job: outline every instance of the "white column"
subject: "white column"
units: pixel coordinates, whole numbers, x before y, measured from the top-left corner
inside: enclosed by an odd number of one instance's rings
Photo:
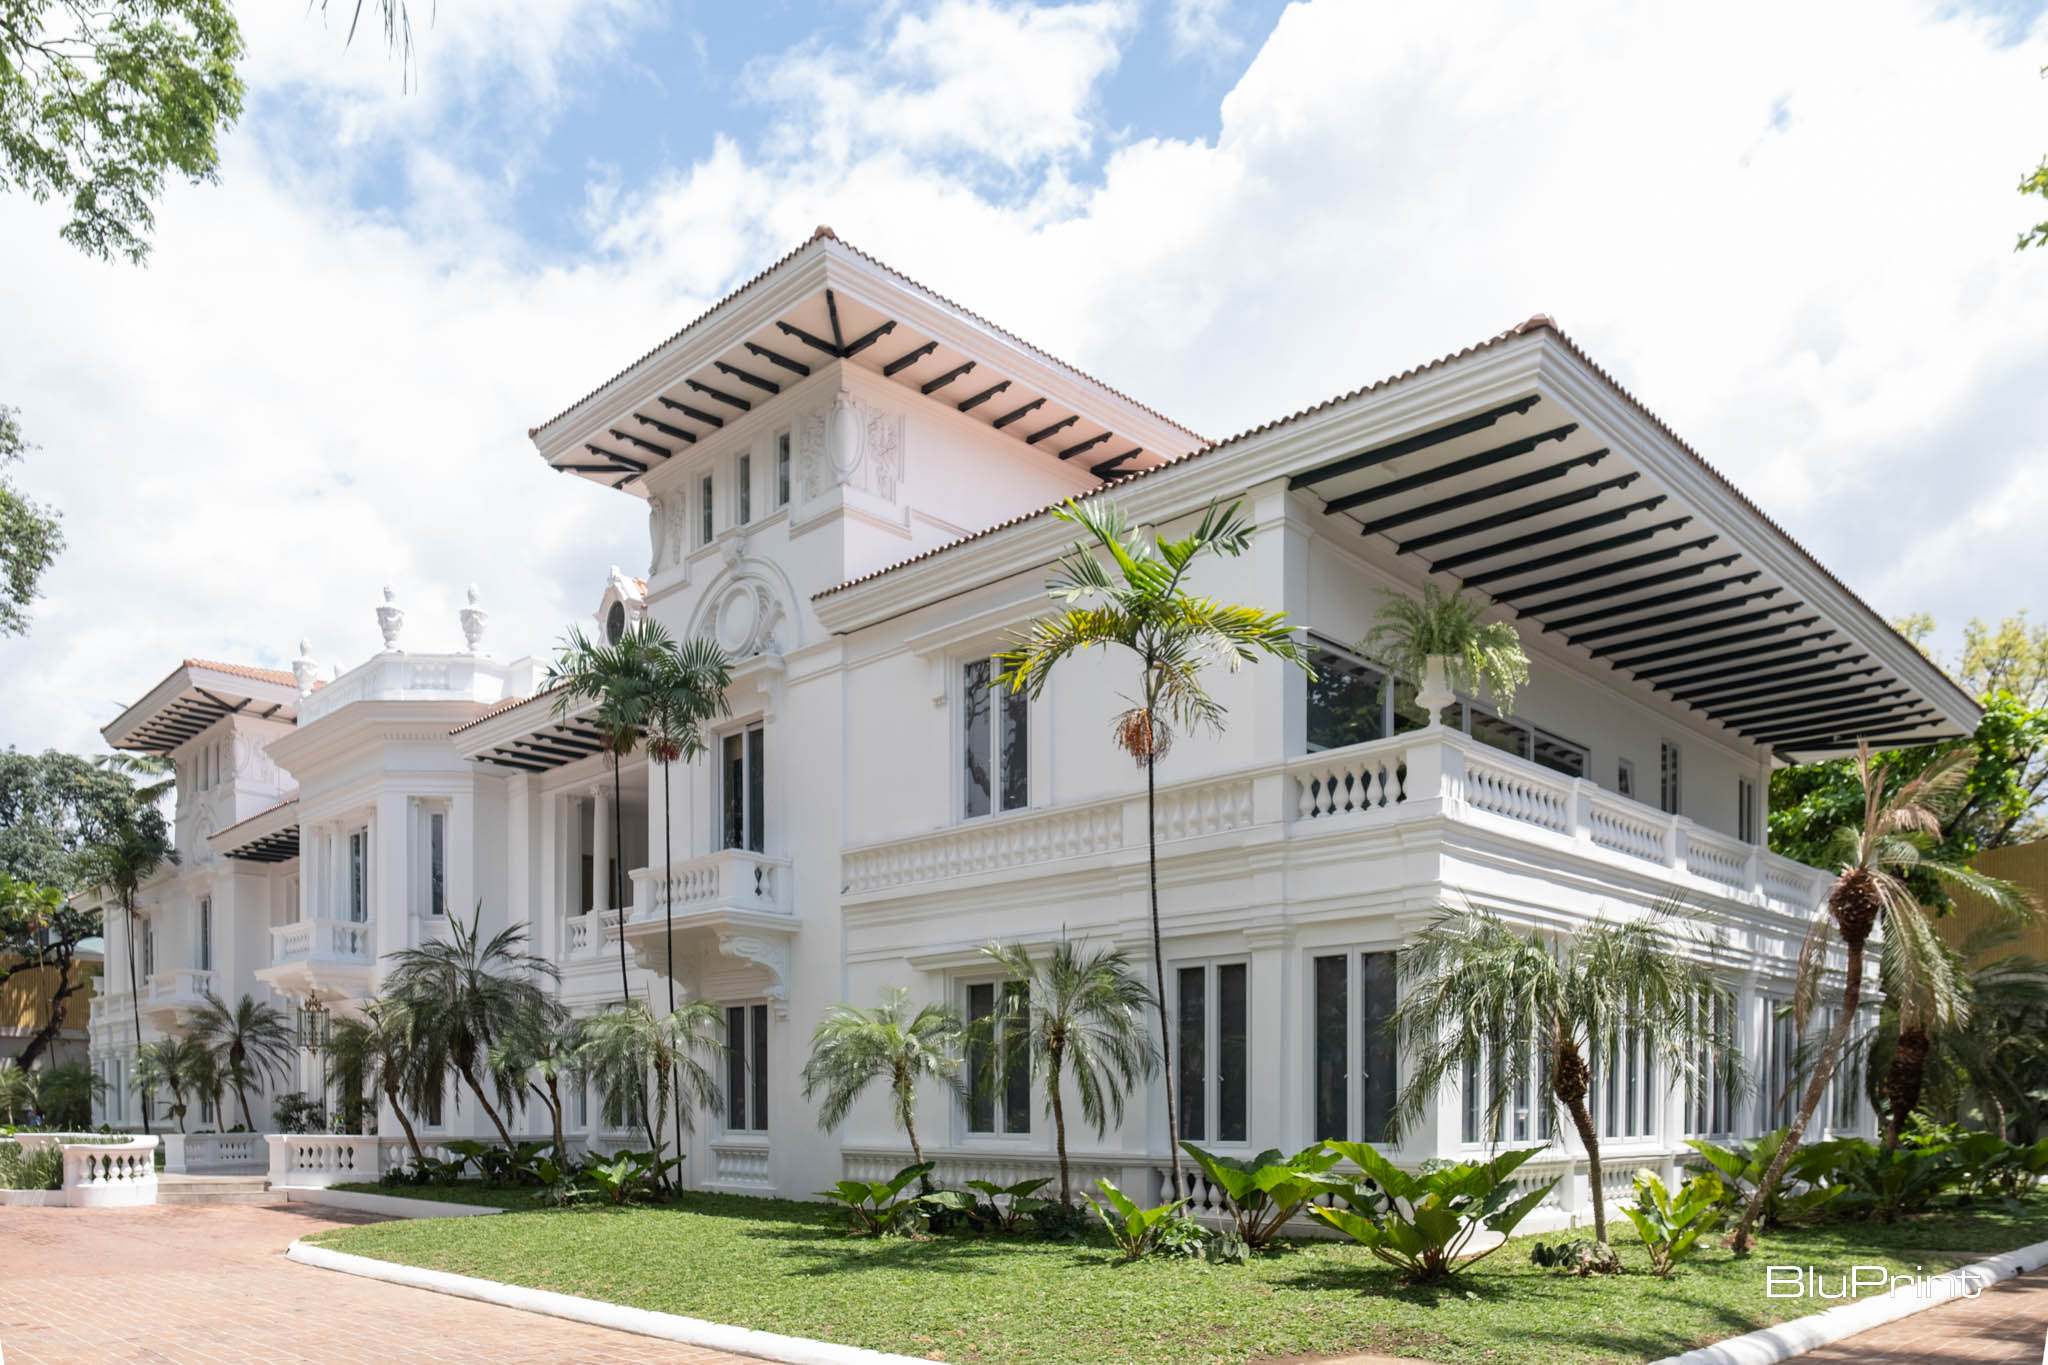
[[[1304,997],[1297,979],[1299,954],[1293,948],[1291,930],[1279,925],[1259,925],[1244,931],[1250,955],[1247,986],[1249,1010],[1247,1135],[1255,1151],[1273,1147],[1295,1152],[1311,1141],[1308,1107],[1309,1073],[1301,1043],[1305,1011],[1299,1006]]]
[[[612,850],[611,813],[607,791],[603,786],[594,785],[587,790],[593,804],[592,846],[593,878],[593,901],[596,908],[602,910],[620,908],[610,904],[614,897],[611,873]]]
[[[476,805],[473,792],[466,788],[452,796],[445,832],[444,854],[448,913],[467,915],[476,913],[479,896],[476,860]],[[514,902],[505,906],[485,906],[485,912],[495,917],[502,915],[506,924],[517,923],[523,917],[523,907]]]

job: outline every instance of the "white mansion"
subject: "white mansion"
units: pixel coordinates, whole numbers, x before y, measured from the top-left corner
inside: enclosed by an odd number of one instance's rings
[[[1792,1031],[1782,1014],[1797,946],[1828,879],[1763,847],[1771,768],[1853,746],[1967,734],[1978,714],[1967,697],[1542,317],[1453,355],[1221,442],[1203,439],[867,257],[824,231],[530,435],[545,465],[648,504],[646,575],[613,574],[595,614],[606,632],[650,616],[679,636],[712,635],[739,662],[709,758],[678,768],[665,840],[659,771],[633,755],[619,814],[593,731],[538,690],[539,664],[494,660],[473,605],[458,652],[415,652],[413,637],[457,632],[380,608],[387,649],[326,681],[311,658],[286,673],[188,659],[103,731],[111,745],[176,759],[179,862],[147,886],[133,944],[115,915],[91,1035],[109,1122],[134,1127],[132,953],[144,1036],[180,1028],[204,993],[255,994],[298,1012],[305,1038],[376,992],[385,958],[480,904],[485,928],[521,923],[579,1011],[617,999],[623,934],[634,993],[666,1001],[662,847],[673,841],[673,954],[680,990],[728,1010],[727,1112],[698,1122],[685,1171],[701,1187],[797,1195],[907,1160],[879,1090],[841,1131],[821,1132],[797,1078],[821,1010],[900,986],[978,1014],[993,1000],[988,941],[1147,943],[1144,779],[1107,733],[1134,681],[1127,657],[1077,658],[1030,704],[990,694],[991,656],[1047,605],[1047,569],[1076,533],[1047,509],[1107,489],[1141,525],[1177,526],[1217,500],[1243,499],[1260,530],[1249,554],[1202,564],[1197,586],[1220,599],[1285,610],[1314,647],[1318,681],[1271,661],[1214,677],[1229,729],[1184,737],[1160,769],[1159,870],[1186,1137],[1229,1150],[1375,1136],[1397,1078],[1382,1026],[1394,993],[1393,952],[1439,906],[1479,902],[1539,926],[1633,912],[1675,893],[1717,919],[1716,961],[1738,987],[1745,1054],[1766,1083],[1747,1095],[1687,1095],[1631,1040],[1595,1080],[1611,1172],[1667,1159],[1686,1135],[1753,1131],[1777,1123]],[[1412,687],[1354,653],[1382,596],[1432,579],[1476,590],[1521,627],[1534,675],[1510,717],[1464,702],[1426,729]],[[923,1093],[918,1126],[948,1175],[1047,1169],[1052,1142],[1034,1097],[1013,1089],[960,1104],[935,1086]],[[1157,1166],[1167,1130],[1157,1082],[1105,1137],[1076,1136],[1081,1177]],[[1525,1106],[1500,1135],[1481,1131],[1475,1096],[1450,1093],[1402,1151],[1410,1159],[1550,1136]],[[481,1134],[488,1124],[452,1091],[428,1131]],[[1847,1081],[1824,1116],[1829,1127],[1862,1129],[1870,1119]],[[571,1128],[599,1142],[595,1096],[571,1101]],[[313,1048],[280,1090],[321,1090]],[[1559,1217],[1585,1197],[1566,1181]]]

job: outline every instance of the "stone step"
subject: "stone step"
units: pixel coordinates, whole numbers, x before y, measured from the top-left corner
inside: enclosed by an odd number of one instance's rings
[[[239,1175],[192,1175],[160,1174],[158,1180],[158,1203],[186,1205],[199,1204],[258,1204],[276,1202],[269,1192],[269,1181],[261,1176]]]

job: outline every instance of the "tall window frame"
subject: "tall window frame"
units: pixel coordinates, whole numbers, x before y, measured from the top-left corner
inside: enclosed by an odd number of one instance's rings
[[[1250,1142],[1250,965],[1247,957],[1185,960],[1172,964],[1169,1011],[1174,1023],[1176,1088],[1181,1137],[1206,1145],[1239,1146]]]
[[[765,725],[756,721],[723,733],[719,738],[719,792],[717,837],[721,849],[739,849],[759,854],[766,852],[766,822]]]
[[[1388,1022],[1398,1003],[1398,957],[1392,946],[1372,948],[1346,947],[1311,953],[1308,964],[1309,1112],[1312,1136],[1325,1139],[1385,1142],[1399,1087],[1398,1046]]]
[[[968,1022],[966,1132],[974,1138],[1023,1138],[1031,1133],[1031,1071],[1029,1053],[1021,1040],[1012,1036],[1011,1022],[1021,1012],[1028,1021],[1029,994],[1027,985],[1004,979],[982,979],[962,982],[963,1016]],[[1000,1085],[994,1084],[991,1064],[998,1056],[1006,1063]],[[1028,1035],[1028,1022],[1018,1028]],[[1004,1002],[1004,1009],[998,1014],[998,1001]]]
[[[792,440],[790,431],[784,430],[776,435],[774,468],[775,486],[775,505],[778,509],[789,505],[791,494],[791,452]]]
[[[752,457],[750,451],[741,451],[736,455],[734,476],[735,486],[735,525],[747,526],[752,520]]]
[[[1301,684],[1306,690],[1306,750],[1312,753],[1367,742],[1423,728],[1428,718],[1414,701],[1416,685],[1324,637],[1311,635],[1308,641],[1315,677],[1303,675]]]
[[[715,534],[715,481],[712,473],[706,472],[700,476],[698,486],[699,519],[698,534],[698,544],[702,546],[711,544]]]
[[[347,920],[352,923],[367,923],[369,918],[370,847],[367,826],[359,826],[348,830],[344,843],[344,908]]]
[[[1680,815],[1682,804],[1682,749],[1676,741],[1667,739],[1660,741],[1659,788],[1659,809],[1670,815]]]
[[[995,681],[1002,667],[995,656],[978,656],[961,661],[958,668],[960,721],[956,731],[956,761],[960,791],[956,809],[963,821],[1030,807],[1030,698]]]
[[[1745,777],[1737,780],[1737,837],[1744,843],[1759,844],[1759,784],[1753,779]]]
[[[726,1058],[724,1130],[734,1134],[766,1135],[770,1131],[768,1005],[762,1001],[726,1005]]]
[[[198,902],[198,970],[213,971],[213,929],[212,900],[210,896],[202,896]]]

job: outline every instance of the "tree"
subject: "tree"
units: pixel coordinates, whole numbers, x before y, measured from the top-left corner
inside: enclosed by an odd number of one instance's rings
[[[418,1031],[430,1038],[433,1054],[444,1058],[469,1088],[508,1148],[513,1145],[509,1130],[481,1084],[491,1047],[526,1013],[557,1008],[536,979],[559,980],[555,965],[525,950],[524,926],[509,925],[486,940],[480,934],[481,903],[467,924],[451,916],[450,935],[392,954],[386,993],[404,1001]],[[499,1103],[509,1108],[516,1094],[505,1077],[492,1076]]]
[[[415,1014],[403,997],[387,996],[366,1001],[359,1016],[344,1016],[333,1021],[323,1051],[326,1084],[344,1086],[356,1095],[367,1089],[381,1094],[400,1124],[416,1162],[426,1158],[408,1112],[429,1110],[440,1091],[447,1063],[435,1050],[435,1040],[418,1028]]]
[[[1395,1131],[1418,1120],[1446,1084],[1478,1083],[1492,1086],[1484,1111],[1489,1131],[1497,1131],[1516,1094],[1536,1096],[1550,1108],[1555,1130],[1567,1116],[1587,1153],[1596,1241],[1608,1241],[1599,1134],[1587,1099],[1593,1060],[1617,1052],[1616,1040],[1640,1030],[1676,1086],[1737,1085],[1731,993],[1703,965],[1684,954],[1675,933],[1684,904],[1668,900],[1635,918],[1618,921],[1601,917],[1567,932],[1519,931],[1491,910],[1444,911],[1403,948],[1399,970],[1409,989],[1386,1025],[1406,1050],[1408,1076],[1393,1111]]]
[[[65,544],[57,513],[32,501],[0,473],[0,636],[25,634],[29,628],[28,608],[37,595],[39,582]],[[0,472],[34,447],[21,436],[17,410],[0,403]],[[5,75],[0,73],[0,92],[5,90]]]
[[[143,803],[131,793],[92,834],[92,840],[78,854],[81,880],[116,900],[123,912],[124,954],[127,960],[133,1028],[137,1048],[143,1045],[139,1005],[137,896],[142,885],[164,865],[177,863],[178,857],[168,825],[157,805]],[[148,1104],[141,1105],[145,1134],[152,1132]]]
[[[1143,768],[1146,777],[1149,910],[1170,1163],[1175,1190],[1183,1188],[1158,892],[1155,768],[1172,744],[1175,729],[1222,731],[1226,712],[1203,686],[1203,671],[1220,662],[1233,671],[1264,656],[1295,663],[1313,676],[1306,655],[1285,622],[1285,613],[1223,604],[1196,595],[1186,587],[1187,574],[1204,554],[1236,559],[1250,547],[1256,527],[1241,514],[1241,504],[1207,508],[1191,535],[1175,540],[1134,532],[1120,506],[1105,499],[1068,502],[1054,513],[1087,533],[1061,557],[1046,593],[1064,608],[1035,621],[1015,647],[1001,656],[998,681],[1035,699],[1041,696],[1055,668],[1068,657],[1093,649],[1120,649],[1135,654],[1140,667],[1140,693],[1115,724],[1115,742]]]
[[[1874,757],[1865,743],[1851,762],[1863,798],[1857,818],[1836,828],[1826,845],[1826,864],[1838,868],[1821,913],[1817,915],[1801,949],[1793,1002],[1794,1017],[1803,1021],[1812,1013],[1831,951],[1837,942],[1844,948],[1842,993],[1833,1023],[1808,1075],[1800,1107],[1786,1139],[1726,1243],[1741,1255],[1754,1246],[1754,1227],[1824,1097],[1861,1004],[1867,940],[1882,919],[1887,940],[1902,934],[1917,942],[1932,935],[1911,884],[1924,874],[1999,901],[2001,885],[1965,867],[1932,858],[1946,822],[1963,802],[1976,755],[1970,746],[1945,749],[1908,777]],[[1927,958],[1911,951],[1896,959],[1899,971],[1919,971]]]
[[[706,751],[705,724],[728,711],[726,691],[730,683],[731,661],[714,641],[696,638],[678,646],[657,623],[645,622],[634,628],[650,636],[647,649],[653,665],[648,697],[646,744],[650,758],[661,767],[663,808],[663,899],[668,1007],[671,1014],[677,1009],[673,930],[672,765],[677,761],[691,761]],[[673,1095],[677,1131],[683,1130],[680,1089]]]
[[[67,1003],[91,978],[75,971],[79,946],[102,933],[102,916],[98,911],[75,908],[65,902],[58,890],[18,881],[0,872],[0,983],[22,969],[35,969],[46,992],[44,1018],[16,1058],[16,1066],[29,1069],[57,1039],[63,1028]]]
[[[49,1127],[70,1130],[82,1130],[90,1126],[93,1100],[108,1089],[106,1082],[83,1063],[65,1063],[48,1068],[38,1076],[36,1087],[36,1109],[43,1123]]]
[[[137,773],[109,767],[51,749],[38,754],[0,751],[0,873],[55,889],[68,896],[91,885],[93,868],[83,864],[80,855],[87,846],[106,837],[133,805],[154,805],[153,786],[140,786]]]
[[[618,930],[622,1006],[631,1002],[624,927],[622,799],[621,761],[639,745],[652,718],[655,683],[663,667],[661,643],[669,638],[657,628],[637,627],[623,632],[616,643],[591,642],[579,628],[572,628],[545,678],[545,685],[558,693],[553,714],[562,720],[586,704],[592,708],[585,719],[596,728],[603,751],[610,757],[613,780],[612,832],[614,847],[611,873],[602,894],[609,903],[599,910],[618,909],[621,921]]]
[[[678,1152],[696,1106],[722,1113],[724,1101],[714,1072],[700,1059],[704,1053],[715,1056],[725,1050],[715,1035],[725,1016],[716,1002],[699,998],[659,1016],[646,1004],[636,1000],[601,1011],[586,1022],[588,1064],[605,1093],[604,1117],[607,1125],[620,1126],[633,1118],[628,1102],[637,1095],[639,1115],[646,1127],[651,1150],[658,1154],[664,1150],[666,1114],[672,1095],[679,1095],[677,1139]],[[647,1102],[646,1079],[651,1072],[654,1083],[651,1104]]]
[[[829,1131],[841,1125],[869,1084],[884,1079],[890,1087],[895,1119],[908,1137],[915,1164],[925,1160],[915,1127],[915,1089],[925,1076],[956,1085],[961,1063],[959,1052],[965,1028],[957,1012],[941,1003],[926,1004],[911,1016],[908,990],[892,986],[878,1007],[864,1010],[844,1003],[831,1006],[813,1033],[810,1056],[802,1073],[806,1101],[823,1092],[818,1118],[820,1128]]]
[[[284,1011],[245,993],[231,1006],[209,990],[191,1021],[190,1034],[215,1055],[223,1081],[235,1090],[245,1130],[256,1131],[247,1095],[250,1084],[286,1076],[298,1044]]]
[[[1121,1122],[1126,1093],[1149,1075],[1157,1061],[1146,1037],[1145,1010],[1156,1002],[1152,992],[1132,970],[1124,949],[1106,949],[1084,954],[1080,945],[1064,938],[1042,959],[1034,959],[1023,945],[989,944],[982,953],[1006,972],[1009,987],[978,1040],[989,1063],[980,1083],[993,1086],[1019,1054],[1044,1087],[1046,1112],[1054,1124],[1062,1204],[1072,1205],[1064,1096],[1065,1082],[1071,1079],[1081,1103],[1082,1119],[1101,1137],[1111,1122]]]
[[[528,1090],[548,1110],[557,1162],[567,1162],[568,1153],[565,1133],[561,1085],[564,1080],[581,1087],[586,1073],[587,1031],[584,1020],[569,1016],[557,1008],[525,1010],[515,1019],[505,1035],[490,1050],[489,1063],[494,1074]]]
[[[1967,1017],[1935,1032],[1926,1062],[1926,1089],[1921,1106],[1950,1122],[1972,1121],[2021,1143],[2035,1142],[2048,1127],[2048,964],[2023,953],[2000,952],[2020,932],[2015,922],[1992,923],[1974,930],[1957,953],[1970,1008]],[[1896,1016],[1888,1009],[1872,1041],[1867,1073],[1870,1077],[1888,1076],[1897,1030]],[[1881,1101],[1884,1091],[1879,1088],[1872,1101]]]
[[[212,1054],[194,1038],[171,1038],[152,1041],[139,1048],[134,1061],[133,1076],[138,1092],[147,1094],[162,1090],[172,1096],[171,1112],[181,1134],[185,1132],[189,1109],[186,1097],[188,1091],[198,1090],[211,1072]]]

